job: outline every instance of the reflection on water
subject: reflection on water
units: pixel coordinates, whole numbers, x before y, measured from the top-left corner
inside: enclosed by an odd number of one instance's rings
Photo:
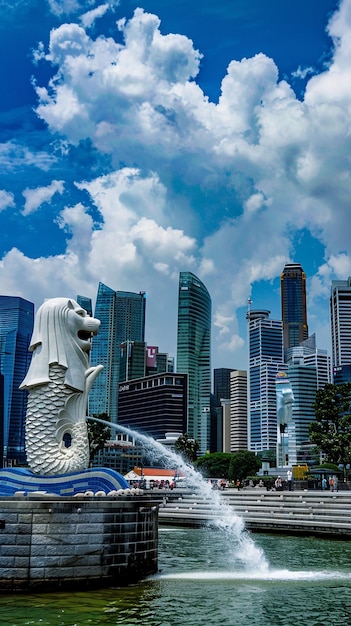
[[[345,542],[267,535],[253,535],[255,544],[263,549],[269,563],[268,571],[245,570],[224,534],[217,530],[200,529],[160,528],[159,574],[132,587],[75,593],[0,596],[0,625],[7,626],[96,626],[114,625],[137,626],[202,626],[210,624],[217,626],[347,626],[351,623],[351,543]]]

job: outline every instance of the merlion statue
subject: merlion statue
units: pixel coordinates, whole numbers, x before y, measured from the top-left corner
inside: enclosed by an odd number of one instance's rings
[[[26,420],[26,451],[28,464],[32,471],[41,475],[55,475],[81,471],[89,467],[89,445],[86,418],[88,395],[93,383],[104,366],[89,367],[89,353],[91,346],[91,338],[98,333],[100,321],[92,317],[73,300],[65,298],[53,298],[45,301],[37,312],[30,348],[33,354],[28,372],[20,387],[29,391]]]

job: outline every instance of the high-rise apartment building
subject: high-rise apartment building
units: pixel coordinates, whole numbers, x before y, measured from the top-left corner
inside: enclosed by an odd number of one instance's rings
[[[247,314],[249,346],[249,361],[248,384],[249,393],[248,402],[248,449],[254,452],[260,452],[268,450],[276,450],[277,438],[277,414],[275,381],[277,372],[286,370],[283,357],[283,333],[281,320],[269,320],[270,311],[264,310],[249,310]]]
[[[332,366],[334,373],[334,378],[335,382],[346,382],[351,379],[349,376],[351,367],[351,276],[346,280],[333,280],[331,288],[330,305],[331,336],[332,350]]]
[[[230,452],[233,453],[248,449],[248,422],[247,399],[247,370],[233,370],[230,375],[230,426],[231,430],[230,437]]]
[[[306,275],[299,263],[287,263],[281,275],[281,302],[283,329],[283,338],[284,350],[298,345],[308,338],[307,311],[306,302]]]
[[[24,435],[28,392],[18,389],[27,372],[31,358],[29,347],[33,329],[34,319],[34,304],[19,297],[5,296],[0,296],[0,372],[3,376],[3,437],[4,461],[5,465],[25,462]]]
[[[118,421],[118,386],[120,378],[120,345],[127,341],[145,342],[145,315],[146,301],[145,292],[133,293],[134,292],[115,291],[103,284],[99,283],[94,316],[102,322],[98,334],[93,340],[91,354],[91,365],[103,364],[104,368],[94,383],[89,399],[89,414],[96,414],[107,413],[114,424]]]
[[[211,342],[211,299],[207,289],[200,279],[190,272],[181,272],[179,279],[178,314],[177,345],[177,372],[188,374],[188,412],[187,433],[198,442],[201,455],[211,449],[211,371],[210,364]]]

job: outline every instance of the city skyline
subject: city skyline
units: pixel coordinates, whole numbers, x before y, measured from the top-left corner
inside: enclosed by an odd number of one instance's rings
[[[349,120],[351,72],[351,0],[308,0],[304,3],[252,0],[197,1],[185,12],[183,0],[108,0],[102,4],[93,0],[3,0],[1,7],[2,94],[0,100],[0,277],[3,294],[23,297],[39,306],[45,298],[81,294],[93,300],[99,280],[116,290],[148,293],[147,341],[172,355],[176,350],[177,280],[180,271],[191,271],[206,284],[213,302],[213,367],[247,368],[246,303],[249,297],[255,308],[270,309],[275,320],[280,316],[280,274],[285,263],[301,263],[306,274],[309,331],[316,334],[318,347],[330,350],[329,301],[331,280],[345,280],[351,273],[349,199],[351,190]]]

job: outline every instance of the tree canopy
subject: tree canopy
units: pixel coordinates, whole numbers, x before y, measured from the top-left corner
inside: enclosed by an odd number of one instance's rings
[[[232,481],[243,480],[248,476],[256,474],[261,467],[261,462],[260,458],[256,456],[253,452],[247,450],[243,450],[233,454],[230,462],[229,469],[229,479]]]
[[[318,449],[326,454],[326,460],[337,465],[341,464],[345,465],[351,462],[351,383],[345,383],[337,385],[327,383],[323,389],[317,391],[315,403],[313,405],[316,421],[311,423],[309,427],[310,441],[316,445]]]
[[[90,456],[90,461],[94,458],[98,451],[103,448],[106,442],[110,439],[111,435],[111,430],[108,426],[96,421],[92,420],[88,420],[87,425],[89,442]],[[94,417],[107,421],[111,421],[110,420],[109,416],[105,413],[102,414],[94,415]]]
[[[199,470],[204,477],[209,478],[219,478],[228,479],[229,473],[229,467],[231,459],[233,455],[229,453],[216,452],[218,453],[213,453],[207,454],[201,457],[194,463],[195,467]]]
[[[225,453],[219,452],[205,455],[199,458],[195,463],[196,468],[206,477],[227,479],[235,481],[239,479],[241,481],[248,476],[253,475],[261,468],[261,460],[252,452],[244,450],[236,453]]]
[[[189,438],[187,432],[179,437],[175,443],[175,451],[182,456],[185,461],[190,462],[194,462],[196,459],[199,448],[199,444],[195,439]]]

